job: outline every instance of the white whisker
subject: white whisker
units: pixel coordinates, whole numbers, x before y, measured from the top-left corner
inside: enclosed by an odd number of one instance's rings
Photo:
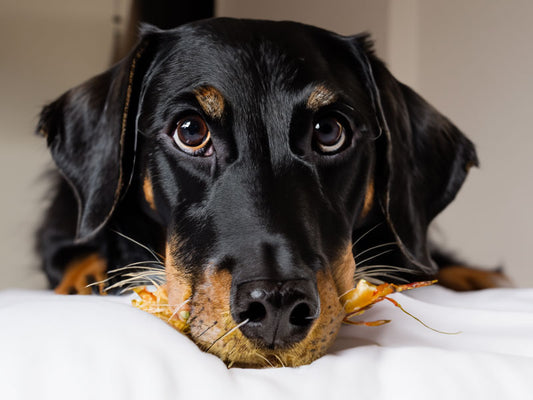
[[[136,286],[141,286],[147,282],[145,281],[147,281],[155,285],[155,286],[159,286],[159,284],[155,282],[155,280],[150,278],[152,277],[150,276],[140,276],[136,275],[119,281],[108,287],[106,290],[110,290],[122,287],[127,284],[129,284],[133,282],[138,281],[141,283]]]
[[[286,366],[281,358],[276,354],[273,355],[276,357],[276,358],[280,363],[283,368],[287,367]]]
[[[371,228],[363,234],[352,244],[352,248],[355,247],[356,244],[360,242],[363,238],[376,229],[381,225],[384,223],[382,222],[378,223],[378,224]]]
[[[390,265],[386,265],[374,264],[372,265],[367,265],[360,267],[358,267],[356,272],[363,272],[369,270],[374,270],[379,268],[380,269],[392,271],[399,271],[409,273],[413,273],[412,269],[405,267],[396,266]]]
[[[118,231],[114,230],[113,231],[113,232],[139,246],[148,251],[154,258],[158,262],[164,258],[164,257],[156,253],[148,247],[144,245],[130,237]]]
[[[100,281],[94,282],[90,284],[86,285],[87,288],[104,284],[111,280],[114,277],[109,277],[105,279]],[[103,289],[106,290],[108,289]]]
[[[137,288],[144,285],[146,283],[141,281],[140,282],[134,283],[131,284],[123,288],[119,293],[121,295],[122,295],[128,292],[132,291]]]
[[[367,253],[371,251],[382,247],[394,245],[398,245],[397,244],[396,242],[389,242],[387,243],[386,243],[374,246],[367,249],[355,255],[355,259],[357,262],[357,258],[361,257],[362,255]]]
[[[159,277],[166,276],[166,274],[163,274],[155,273],[151,271],[140,271],[138,272],[132,272],[125,274],[124,274],[121,276],[128,277],[137,277],[141,278],[148,277],[155,277],[155,278]]]
[[[148,262],[141,262],[130,264],[127,265],[119,268],[115,268],[115,269],[108,271],[111,273],[120,272],[131,269],[142,269],[158,271],[164,271],[164,267],[163,264],[155,264],[155,262],[151,262],[147,261]],[[160,267],[152,266],[152,264],[155,265],[161,265]]]
[[[363,264],[366,262],[376,258],[387,253],[394,251],[394,249],[389,249],[377,254],[367,258],[363,260],[358,262],[357,264]]]
[[[172,315],[168,318],[167,322],[170,322],[174,317],[180,310],[181,308],[192,300],[192,298],[189,298],[186,300],[181,304],[177,307],[176,308]]]
[[[364,279],[372,283],[378,282],[381,283],[389,283],[379,278],[387,278],[390,280],[401,281],[407,283],[410,281],[400,276],[394,274],[384,273],[379,273],[374,275],[372,274],[365,274],[357,278],[360,279]]]
[[[376,276],[386,274],[393,276],[399,276],[400,272],[396,273],[394,271],[386,270],[382,270],[378,269],[376,270],[364,271],[358,275],[363,276]]]
[[[254,353],[259,357],[265,361],[267,362],[270,367],[274,368],[274,365],[264,356],[258,352]]]
[[[350,292],[355,289],[355,285],[354,287],[346,291],[340,295],[339,296],[338,298],[340,299],[341,298]],[[356,277],[355,280],[358,280]]]

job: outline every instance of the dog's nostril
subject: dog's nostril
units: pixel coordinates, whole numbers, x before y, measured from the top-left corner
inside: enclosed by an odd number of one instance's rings
[[[305,303],[298,303],[293,309],[290,314],[289,319],[290,324],[303,327],[311,324],[314,319],[311,315],[311,311],[309,306]]]
[[[234,321],[240,324],[239,329],[243,335],[250,339],[259,346],[269,348],[286,348],[302,340],[306,337],[318,315],[320,308],[320,303],[315,283],[311,280],[303,279],[293,279],[284,281],[272,280],[258,280],[245,282],[237,286],[232,296],[231,310]]]
[[[239,314],[240,319],[243,321],[247,319],[251,322],[260,322],[264,320],[267,314],[267,311],[264,305],[259,302],[251,302],[248,307],[245,311]]]

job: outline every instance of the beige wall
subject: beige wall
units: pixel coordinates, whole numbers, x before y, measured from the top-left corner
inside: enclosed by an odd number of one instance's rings
[[[0,0],[0,179],[2,191],[0,209],[0,252],[2,259],[0,266],[0,288],[13,287],[44,287],[45,283],[33,251],[33,233],[42,213],[47,180],[43,175],[51,165],[44,141],[32,134],[36,125],[38,113],[43,105],[59,96],[62,92],[101,71],[108,65],[111,49],[110,45],[112,1],[106,0],[31,0],[27,1]]]
[[[517,283],[524,286],[533,286],[533,266],[530,260],[533,243],[533,133],[531,121],[533,111],[533,2],[528,0],[419,0],[419,90],[471,137],[477,146],[482,168],[473,171],[458,199],[442,216],[439,223],[447,238],[448,243],[470,259],[489,265],[497,263],[504,264]]]
[[[533,2],[522,0],[333,0],[218,0],[218,14],[230,16],[296,20],[317,25],[346,34],[367,30],[373,32],[377,50],[400,79],[411,85],[450,117],[477,143],[483,168],[472,173],[458,199],[439,219],[439,237],[470,259],[488,265],[505,263],[511,276],[522,286],[533,286],[533,268],[529,267],[528,246],[532,246],[532,161],[528,155],[533,145],[528,120],[533,102],[533,54],[531,50]],[[41,212],[46,180],[40,176],[49,164],[49,158],[42,141],[31,135],[40,107],[68,88],[97,73],[107,66],[111,50],[111,18],[113,2],[108,0],[1,0],[0,5],[0,179],[2,186],[0,210],[0,249],[3,259],[0,265],[0,287],[43,287],[44,282],[37,270],[31,247],[31,234]],[[128,1],[124,0],[121,7],[126,10]]]
[[[226,16],[240,18],[248,18],[282,20],[291,20],[318,26],[335,31],[341,34],[348,35],[370,30],[376,40],[376,47],[379,52],[386,52],[388,25],[386,16],[388,11],[390,0],[272,0],[267,1],[233,0],[217,0],[217,16]]]

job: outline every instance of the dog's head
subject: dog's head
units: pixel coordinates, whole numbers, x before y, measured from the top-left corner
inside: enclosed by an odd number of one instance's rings
[[[78,241],[86,240],[108,226],[127,191],[137,190],[144,211],[166,231],[166,273],[171,305],[178,306],[189,300],[192,339],[230,363],[258,366],[276,360],[289,365],[306,364],[324,353],[334,338],[344,314],[338,297],[353,287],[357,256],[363,242],[366,248],[392,240],[395,249],[387,261],[412,276],[430,276],[436,271],[428,254],[426,233],[429,223],[455,196],[471,165],[478,163],[473,146],[458,129],[410,89],[395,80],[373,53],[365,35],[346,37],[298,23],[217,19],[198,22],[165,32],[145,27],[140,43],[130,56],[107,72],[70,91],[43,110],[39,130],[46,136],[56,163],[77,196],[79,206]]]

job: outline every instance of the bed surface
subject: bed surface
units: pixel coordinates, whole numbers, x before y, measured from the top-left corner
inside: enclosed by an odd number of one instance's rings
[[[308,366],[260,370],[228,369],[218,358],[200,351],[193,343],[158,319],[131,306],[128,297],[58,296],[48,292],[0,291],[0,398],[5,399],[262,399],[413,399],[499,399],[530,396],[533,382],[533,289],[497,289],[465,294],[455,293],[439,287],[430,287],[391,296],[410,312],[434,328],[449,332],[462,331],[456,335],[445,335],[429,330],[387,302],[380,303],[362,316],[364,320],[391,319],[392,323],[380,327],[344,326],[329,354]]]

